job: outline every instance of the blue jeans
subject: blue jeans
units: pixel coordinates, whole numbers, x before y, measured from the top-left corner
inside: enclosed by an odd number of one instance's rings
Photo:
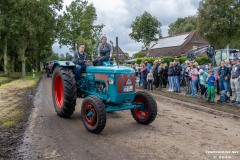
[[[230,90],[229,88],[230,88],[229,84],[230,85],[228,80],[223,79],[219,79],[219,85],[220,91],[225,90],[227,92],[231,91]]]
[[[147,76],[145,75],[143,75],[142,78],[143,85],[144,89],[147,89],[148,84],[147,80]]]
[[[198,80],[192,80],[191,83],[192,93],[191,94],[192,96],[197,94],[197,86]]]
[[[174,76],[170,76],[168,77],[169,83],[169,90],[173,90],[174,88]]]
[[[178,92],[180,92],[180,76],[174,76],[174,77],[175,90]]]
[[[81,77],[82,73],[82,71],[86,69],[86,66],[84,65],[76,65],[76,78],[79,79]]]

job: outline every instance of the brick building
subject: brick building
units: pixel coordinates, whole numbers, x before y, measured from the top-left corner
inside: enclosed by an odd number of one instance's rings
[[[191,33],[180,34],[182,35],[171,36],[160,38],[159,40],[151,42],[150,45],[151,48],[150,49],[148,52],[148,57],[157,57],[174,56],[178,57],[184,54],[187,55],[189,50],[194,48],[197,47],[207,45],[209,44],[208,41],[207,41],[197,33],[195,32],[189,32]]]
[[[120,47],[118,45],[118,56],[119,60],[128,60],[129,58],[129,57],[128,53],[124,53]],[[117,46],[113,47],[113,54],[116,55],[116,47]]]

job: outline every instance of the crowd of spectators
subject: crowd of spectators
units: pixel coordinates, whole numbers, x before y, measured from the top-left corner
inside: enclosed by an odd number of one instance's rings
[[[236,104],[240,104],[240,65],[237,58],[231,60],[230,64],[228,60],[222,61],[218,67],[213,67],[211,63],[203,66],[199,66],[197,62],[185,61],[185,63],[181,64],[177,61],[170,62],[169,65],[166,63],[162,63],[156,60],[152,66],[147,62],[143,62],[139,65],[134,65],[134,69],[139,80],[138,85],[142,85],[144,89],[148,89],[153,90],[153,89],[160,90],[163,88],[169,87],[167,91],[172,92],[181,93],[180,85],[184,88],[185,95],[187,96],[204,98],[210,103],[215,103],[215,94],[220,94],[220,98],[216,101],[220,102],[224,102]]]

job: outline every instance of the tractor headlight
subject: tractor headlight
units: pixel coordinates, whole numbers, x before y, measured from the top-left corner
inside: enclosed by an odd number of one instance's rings
[[[114,80],[111,78],[109,78],[108,81],[109,84],[114,84]]]

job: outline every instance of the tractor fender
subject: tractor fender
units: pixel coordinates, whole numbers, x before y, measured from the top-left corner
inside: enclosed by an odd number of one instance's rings
[[[76,66],[73,62],[69,61],[59,61],[55,60],[53,66],[52,70],[53,72],[56,67],[68,68],[74,70]]]

